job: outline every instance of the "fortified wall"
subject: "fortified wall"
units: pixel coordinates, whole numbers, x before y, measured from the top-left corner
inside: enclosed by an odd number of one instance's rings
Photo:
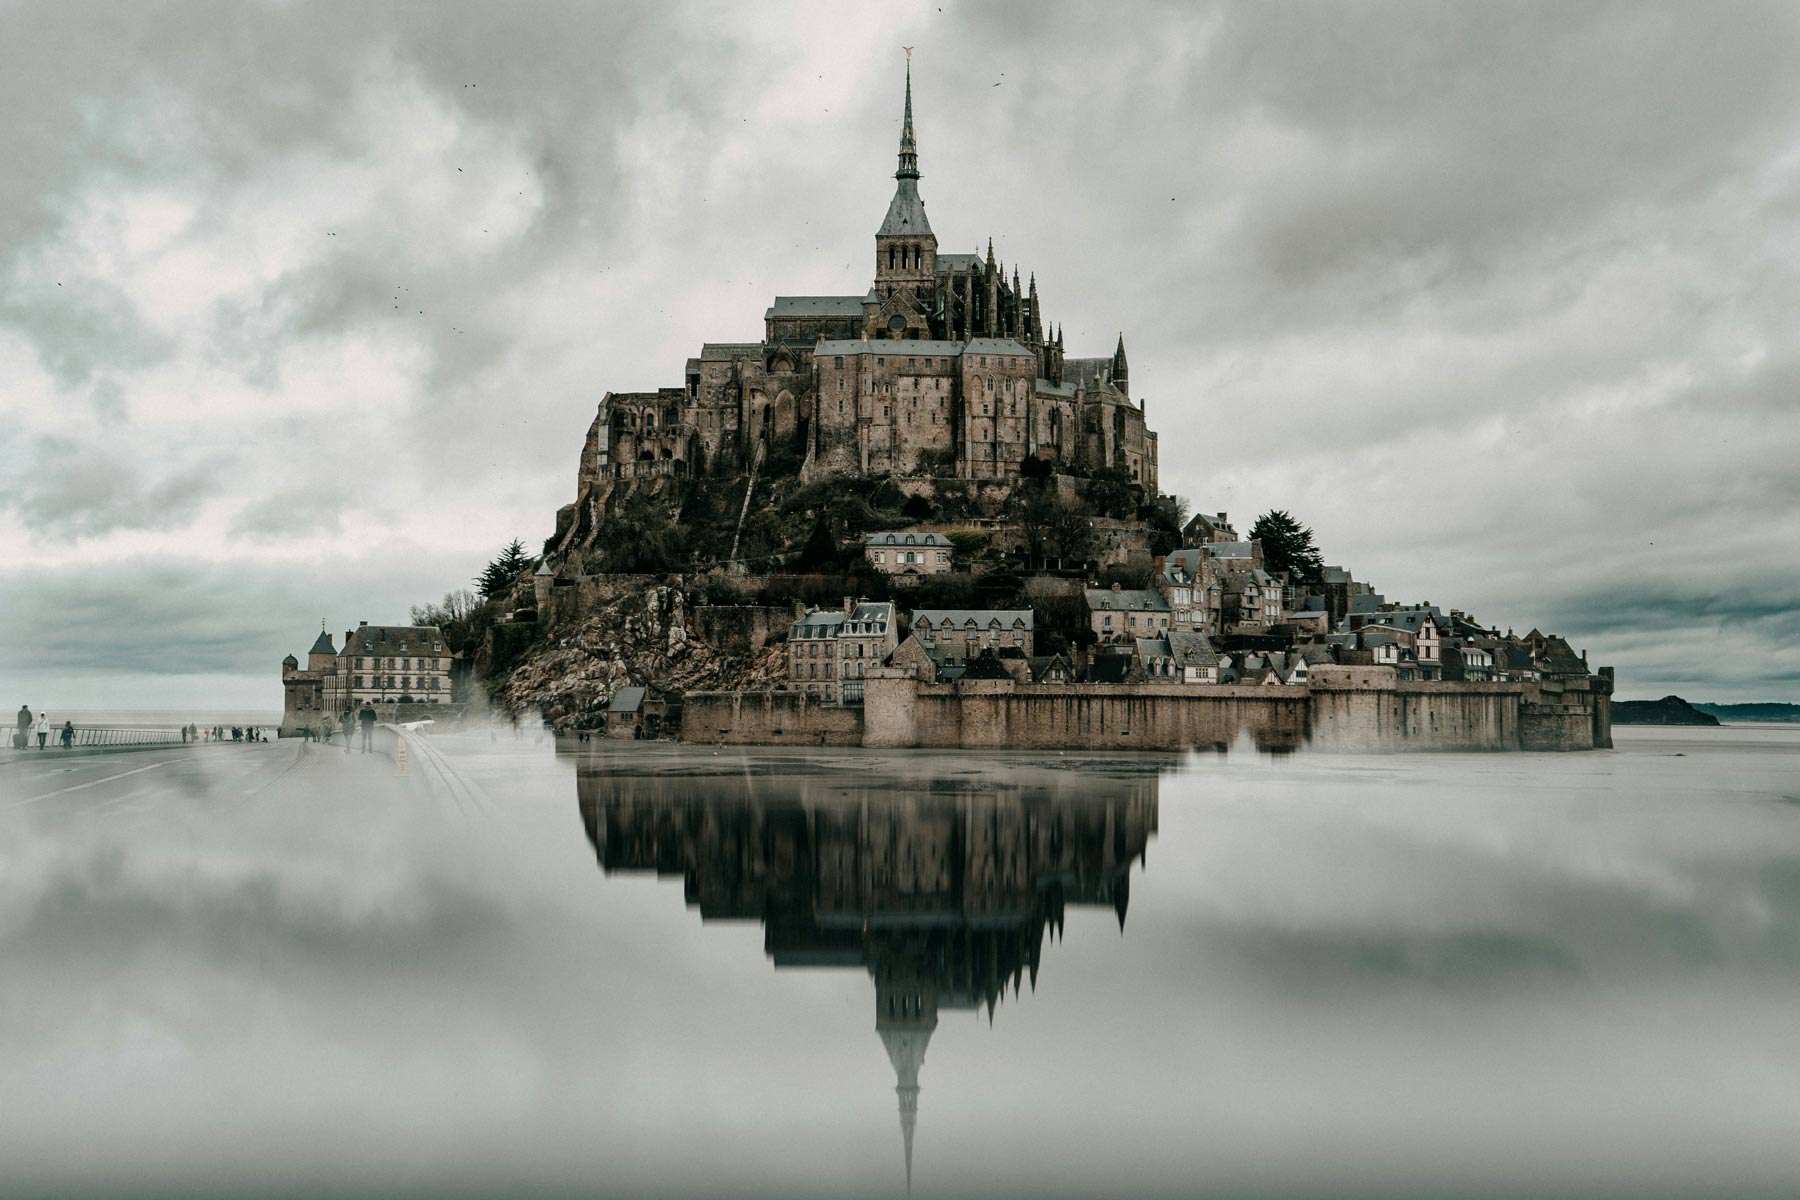
[[[1012,680],[964,680],[951,684],[925,684],[903,668],[875,668],[866,675],[862,709],[824,704],[796,692],[692,693],[687,697],[682,739],[697,742],[858,745],[888,748],[1109,749],[1162,750],[1227,747],[1248,736],[1260,749],[1314,748],[1336,752],[1574,750],[1610,748],[1610,677],[1603,675],[1548,684],[1400,682],[1390,667],[1319,667],[1305,686],[1244,686],[1020,684]]]

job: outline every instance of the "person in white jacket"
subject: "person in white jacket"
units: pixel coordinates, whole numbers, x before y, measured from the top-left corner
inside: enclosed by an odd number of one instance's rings
[[[45,748],[50,730],[50,723],[47,714],[41,714],[35,725],[38,746],[40,750]]]

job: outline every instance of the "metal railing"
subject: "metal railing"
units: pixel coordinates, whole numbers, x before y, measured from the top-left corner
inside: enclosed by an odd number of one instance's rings
[[[858,679],[841,681],[841,703],[847,705],[861,705],[864,701],[865,681]]]
[[[177,729],[137,729],[106,727],[75,727],[72,743],[74,747],[179,744],[182,740],[181,731]],[[58,725],[49,730],[45,743],[45,749],[62,748],[63,727]],[[38,744],[36,731],[27,732],[25,744],[27,748],[36,748]],[[12,730],[4,744],[10,745]]]

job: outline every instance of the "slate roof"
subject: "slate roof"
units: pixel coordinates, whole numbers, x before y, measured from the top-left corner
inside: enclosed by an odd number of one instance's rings
[[[1011,339],[975,339],[969,342],[937,339],[821,339],[814,348],[815,356],[832,355],[874,354],[888,356],[939,356],[956,357],[972,353],[977,354],[1034,357],[1029,349]]]
[[[701,360],[719,361],[760,355],[763,349],[762,342],[754,343],[703,343],[701,355]]]
[[[1032,681],[1041,681],[1046,673],[1058,666],[1066,673],[1072,673],[1072,666],[1063,655],[1058,654],[1043,656],[1033,656],[1028,659]]]
[[[646,695],[647,689],[639,686],[626,686],[616,690],[607,703],[606,711],[616,713],[635,713],[641,711]]]
[[[336,651],[329,633],[322,631],[309,651],[309,654],[326,654],[335,655]]]
[[[1200,562],[1206,557],[1206,552],[1201,547],[1172,550],[1165,558],[1165,577],[1175,570],[1182,572],[1190,582],[1198,575]]]
[[[1217,559],[1254,559],[1254,544],[1250,541],[1209,542],[1204,548],[1208,554]]]
[[[839,610],[814,610],[806,614],[791,626],[790,636],[794,638],[816,638],[835,637],[841,625],[846,619],[846,614]]]
[[[1089,391],[1110,385],[1112,362],[1111,355],[1101,358],[1065,358],[1063,365],[1063,374],[1065,382]]]
[[[914,610],[911,615],[911,622],[914,629],[922,627],[939,629],[949,627],[965,629],[972,620],[978,630],[998,628],[1002,630],[1020,629],[1031,632],[1034,628],[1034,610]]]
[[[1154,591],[1142,589],[1084,589],[1084,596],[1091,611],[1170,612],[1170,607],[1160,594]]]
[[[1324,583],[1328,584],[1349,585],[1352,581],[1351,573],[1345,568],[1327,565],[1323,568],[1322,577]]]
[[[1162,640],[1168,645],[1170,653],[1178,665],[1198,667],[1217,667],[1220,657],[1204,634],[1188,631],[1171,631]]]
[[[980,267],[983,259],[977,254],[949,253],[939,253],[935,259],[935,267],[938,274],[961,274],[971,266]]]
[[[882,531],[865,534],[865,544],[871,546],[915,546],[950,547],[954,544],[942,534],[934,532],[918,532]]]
[[[855,604],[851,612],[845,619],[845,623],[856,628],[846,628],[842,632],[853,635],[883,634],[894,619],[894,605],[890,602],[871,602],[863,601]]]
[[[341,655],[366,656],[442,655],[447,653],[440,630],[434,626],[386,626],[362,625],[352,632]]]
[[[916,178],[902,178],[897,181],[896,191],[881,225],[877,231],[877,236],[888,236],[914,234],[923,235],[932,233],[922,198],[918,195]]]
[[[1147,663],[1154,658],[1169,657],[1171,653],[1169,645],[1165,638],[1158,637],[1153,638],[1134,638],[1136,654],[1139,660]]]
[[[861,296],[776,296],[765,314],[766,318],[817,316],[862,318],[865,299]]]

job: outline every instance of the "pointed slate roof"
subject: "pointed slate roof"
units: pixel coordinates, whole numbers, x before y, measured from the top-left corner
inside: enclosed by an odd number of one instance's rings
[[[877,237],[913,234],[928,235],[932,232],[917,187],[919,175],[913,127],[910,82],[910,65],[907,67],[905,105],[899,153],[899,168],[896,173],[897,187],[886,216],[877,232]]]
[[[336,651],[329,633],[322,631],[311,648],[308,654],[327,654],[335,656]]]

